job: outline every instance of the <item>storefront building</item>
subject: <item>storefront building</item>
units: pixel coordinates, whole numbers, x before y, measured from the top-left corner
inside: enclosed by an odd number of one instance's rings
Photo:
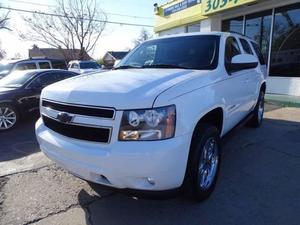
[[[161,6],[155,6],[156,20],[155,31],[159,36],[191,32],[225,31],[229,31],[243,34],[255,40],[259,45],[265,58],[268,68],[269,75],[267,92],[271,94],[279,94],[295,96],[300,96],[300,0],[290,0],[206,0],[174,0]]]

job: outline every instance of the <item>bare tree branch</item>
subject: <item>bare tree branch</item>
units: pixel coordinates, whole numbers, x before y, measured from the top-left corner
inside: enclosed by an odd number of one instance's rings
[[[137,46],[144,42],[145,41],[152,38],[152,37],[148,31],[144,28],[143,27],[138,38],[133,41],[134,45]]]
[[[0,30],[2,29],[11,30],[8,26],[8,22],[10,18],[9,19],[9,15],[10,11],[7,12],[7,13],[0,15]]]
[[[99,7],[97,0],[57,0],[57,6],[53,13],[60,16],[55,16],[35,14],[30,17],[24,17],[24,20],[29,27],[28,31],[21,33],[20,34],[21,39],[26,40],[42,42],[57,49],[68,49],[71,55],[68,60],[77,59],[82,59],[85,57],[85,53],[93,52],[106,26],[107,16]],[[79,55],[75,53],[79,50]]]
[[[6,51],[2,49],[2,45],[0,41],[0,59],[1,61],[4,57],[5,59],[6,53]]]

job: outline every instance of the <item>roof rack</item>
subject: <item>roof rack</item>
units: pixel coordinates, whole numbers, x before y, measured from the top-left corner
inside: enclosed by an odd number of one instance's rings
[[[28,59],[34,60],[41,59],[49,59],[46,57],[29,57]]]

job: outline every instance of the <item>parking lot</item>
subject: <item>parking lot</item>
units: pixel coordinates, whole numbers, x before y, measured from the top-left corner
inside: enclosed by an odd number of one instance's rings
[[[173,198],[156,200],[140,199],[96,186],[90,186],[86,182],[72,176],[62,169],[57,167],[41,153],[35,140],[34,129],[34,122],[36,118],[27,120],[14,130],[0,134],[0,224],[73,224],[173,224],[251,224],[300,224],[300,187],[299,183],[300,171],[300,108],[282,108],[272,105],[268,105],[263,126],[259,129],[253,129],[245,127],[239,127],[224,138],[223,161],[221,167],[221,172],[217,187],[211,198],[201,203],[196,203],[185,196],[178,196]]]

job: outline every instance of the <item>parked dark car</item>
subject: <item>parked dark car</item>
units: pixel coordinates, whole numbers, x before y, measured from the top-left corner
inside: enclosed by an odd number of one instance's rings
[[[66,63],[64,60],[53,59],[43,58],[31,58],[27,59],[22,59],[14,60],[0,61],[0,79],[15,71],[25,70],[46,69],[59,69],[68,70]]]
[[[47,86],[58,81],[79,75],[73,72],[62,70],[27,70],[25,71],[15,71],[0,80],[0,131],[11,129],[17,125],[20,119],[28,115],[32,115],[33,112],[39,109],[39,100],[42,89]]]

